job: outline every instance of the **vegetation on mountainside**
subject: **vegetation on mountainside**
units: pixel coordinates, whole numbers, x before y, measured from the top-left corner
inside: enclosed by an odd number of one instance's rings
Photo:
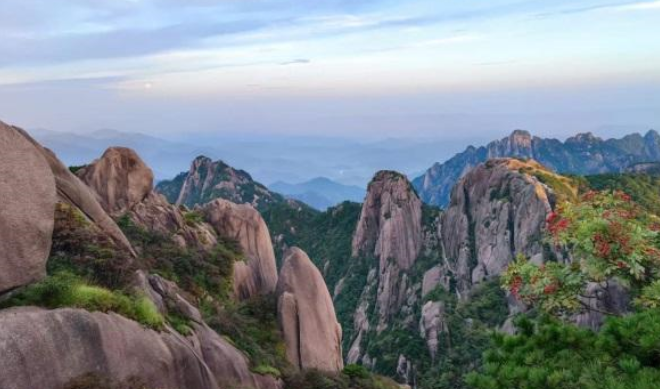
[[[660,369],[657,364],[660,359],[660,311],[651,309],[623,317],[610,318],[598,332],[549,318],[535,322],[523,316],[517,321],[518,335],[493,334],[493,346],[484,355],[484,365],[483,370],[467,374],[466,381],[471,387],[478,389],[534,389],[538,388],[559,389],[654,389],[660,380]]]
[[[355,365],[347,365],[343,372],[339,373],[333,373],[323,372],[316,370],[308,370],[299,372],[285,378],[285,388],[288,389],[400,389],[400,385],[388,378],[372,374],[361,370],[358,374],[358,367]]]
[[[624,192],[631,196],[632,200],[639,204],[643,208],[657,215],[660,215],[660,176],[637,173],[626,173],[622,174],[608,174],[585,176],[586,185],[591,189],[599,191],[608,190],[616,190]]]
[[[138,296],[111,290],[98,286],[90,284],[70,273],[63,272],[51,275],[42,281],[31,285],[0,304],[0,308],[6,308],[12,306],[38,306],[52,309],[68,307],[84,309],[90,311],[113,312],[134,320],[148,327],[158,330],[162,329],[165,321],[151,300],[145,296]]]
[[[118,224],[135,248],[139,251],[143,267],[170,280],[175,282],[182,288],[198,299],[208,296],[224,301],[228,300],[233,288],[232,283],[234,262],[243,259],[243,253],[235,241],[220,239],[217,245],[209,252],[199,249],[183,248],[174,243],[170,238],[137,226],[127,215],[118,219]]]
[[[609,389],[638,389],[655,388],[660,377],[660,348],[660,280],[660,242],[658,232],[658,219],[633,202],[626,193],[609,191],[605,192],[587,192],[577,204],[564,203],[547,221],[553,243],[569,248],[573,260],[570,264],[550,263],[539,266],[520,260],[510,266],[503,278],[503,285],[510,293],[544,313],[535,321],[524,315],[517,319],[518,335],[493,334],[493,346],[484,353],[484,366],[466,376],[466,383],[477,389],[542,388]],[[571,314],[593,308],[583,303],[589,282],[604,285],[613,281],[624,286],[635,299],[634,312],[625,316],[618,316],[625,312],[602,312],[608,317],[599,331],[578,327],[566,320]]]
[[[481,354],[491,346],[491,333],[505,322],[508,314],[508,309],[505,297],[497,279],[493,279],[476,286],[466,301],[458,300],[455,294],[447,292],[440,286],[426,297],[428,301],[440,301],[444,307],[444,318],[448,331],[439,334],[437,354],[435,360],[427,361],[420,369],[420,376],[418,382],[420,388],[439,389],[459,389],[468,387],[464,381],[464,375],[481,367]]]
[[[527,304],[537,306],[553,314],[568,315],[585,308],[584,296],[589,296],[587,288],[590,283],[605,283],[613,280],[630,289],[638,304],[656,307],[660,305],[660,219],[644,211],[623,192],[589,192],[577,203],[563,203],[548,218],[548,228],[554,244],[569,248],[573,260],[570,264],[550,263],[538,266],[522,259],[510,265],[504,276],[504,285],[512,294]]]

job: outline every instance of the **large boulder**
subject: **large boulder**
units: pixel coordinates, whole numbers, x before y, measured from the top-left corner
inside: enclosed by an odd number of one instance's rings
[[[103,207],[110,215],[115,216],[121,215],[146,198],[152,192],[154,176],[152,171],[132,149],[121,147],[112,147],[107,149],[101,157],[77,172],[78,176],[96,193],[99,201]]]
[[[245,256],[245,261],[235,263],[234,272],[234,287],[235,295],[240,299],[245,299],[258,294],[267,294],[274,291],[278,280],[274,251],[269,232],[265,223],[258,211],[248,204],[239,205],[222,199],[216,199],[200,208],[205,220],[212,225],[216,232],[222,237],[234,240],[239,244]]]
[[[154,388],[165,389],[218,389],[228,387],[246,387],[262,389],[275,389],[280,387],[280,382],[270,377],[261,377],[250,372],[246,357],[215,332],[203,324],[192,322],[193,332],[186,338],[170,329],[160,332],[144,328],[139,324],[116,314],[94,313],[76,309],[43,310],[39,308],[27,307],[0,311],[0,349],[2,353],[0,360],[0,387],[4,389],[23,389],[28,388],[59,389],[75,378],[92,373],[102,377],[109,377],[118,382],[136,378]]]
[[[54,177],[48,164],[38,148],[27,139],[20,130],[0,122],[0,197],[2,204],[0,211],[0,294],[20,286],[36,281],[45,276],[47,259],[49,255],[54,224],[54,216],[56,200],[56,190]]]
[[[305,252],[297,248],[291,248],[286,255],[277,285],[278,307],[278,320],[285,339],[287,359],[298,369],[317,369],[325,371],[339,371],[343,369],[341,342],[342,335],[341,327],[337,321],[333,304],[330,294],[320,272],[311,261]]]

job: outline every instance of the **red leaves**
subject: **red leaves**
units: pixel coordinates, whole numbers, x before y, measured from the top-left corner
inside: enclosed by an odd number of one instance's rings
[[[555,293],[558,289],[558,287],[556,283],[553,283],[546,286],[545,287],[543,291],[544,294],[549,295]]]
[[[523,282],[522,277],[518,276],[516,276],[511,284],[510,291],[513,296],[517,299],[520,299],[519,292]]]

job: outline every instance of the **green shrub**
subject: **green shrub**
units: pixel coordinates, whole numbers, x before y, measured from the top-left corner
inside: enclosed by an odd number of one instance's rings
[[[281,378],[281,371],[276,368],[269,365],[263,365],[263,364],[255,367],[251,369],[251,371],[257,374],[264,375],[268,375],[272,376],[276,378]]]
[[[164,320],[153,303],[147,298],[143,296],[134,296],[125,294],[118,291],[111,291],[102,287],[87,284],[81,279],[70,273],[63,272],[50,276],[43,281],[30,286],[8,300],[0,304],[0,308],[5,308],[11,306],[29,306],[33,305],[53,309],[67,307],[84,309],[89,311],[114,312],[133,320],[153,329],[162,329]]]
[[[344,374],[350,378],[368,378],[370,374],[369,373],[369,372],[364,366],[355,364],[349,364],[345,366],[343,370],[343,374]]]

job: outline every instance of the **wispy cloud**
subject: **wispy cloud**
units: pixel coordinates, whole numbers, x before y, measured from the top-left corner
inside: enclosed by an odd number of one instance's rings
[[[291,65],[295,65],[310,64],[312,60],[308,59],[296,59],[289,61],[281,62],[280,65],[284,66]]]

